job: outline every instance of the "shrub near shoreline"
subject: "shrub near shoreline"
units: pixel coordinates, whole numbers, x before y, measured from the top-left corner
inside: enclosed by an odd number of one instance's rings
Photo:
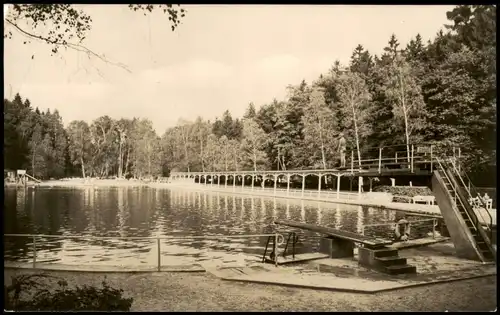
[[[19,275],[12,277],[10,285],[4,285],[4,309],[14,311],[123,311],[129,311],[133,302],[133,298],[127,298],[123,297],[123,290],[111,287],[104,279],[102,282],[102,287],[98,287],[85,285],[81,286],[76,285],[71,287],[63,278],[42,274],[31,274]],[[55,286],[46,280],[58,280],[56,289],[48,290]]]

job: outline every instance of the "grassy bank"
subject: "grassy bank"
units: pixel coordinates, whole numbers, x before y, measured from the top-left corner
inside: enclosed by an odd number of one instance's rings
[[[322,291],[245,283],[227,282],[208,274],[152,273],[154,274],[107,274],[106,281],[114,287],[124,289],[124,297],[134,297],[131,311],[441,311],[490,311],[496,309],[496,276],[407,289],[371,295]],[[104,274],[69,272],[48,272],[52,275],[62,277],[70,284],[78,284],[99,285],[104,278]],[[12,275],[22,273],[34,273],[28,270],[4,270],[5,281],[9,282]]]

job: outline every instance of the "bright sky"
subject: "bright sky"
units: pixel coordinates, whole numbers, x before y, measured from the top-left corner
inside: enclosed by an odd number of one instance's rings
[[[418,33],[426,40],[433,38],[446,21],[446,13],[452,6],[400,6],[240,5],[190,5],[185,7],[188,11],[183,23],[175,32],[171,32],[167,16],[161,11],[154,12],[149,17],[130,11],[126,5],[80,5],[82,9],[93,18],[93,26],[83,44],[97,52],[104,53],[110,60],[127,64],[132,73],[88,57],[83,53],[62,50],[59,56],[50,57],[50,46],[34,41],[23,46],[25,38],[15,32],[12,40],[5,40],[4,96],[11,99],[17,91],[41,109],[58,109],[66,124],[75,119],[92,120],[105,114],[117,119],[137,117],[150,118],[160,133],[177,122],[180,117],[193,120],[199,115],[212,120],[228,108],[235,118],[241,116],[251,100],[258,106],[276,99],[285,99],[287,84],[298,84],[303,79],[310,82],[329,69],[336,59],[347,64],[354,48],[360,43],[374,54],[380,54],[393,32],[403,46]]]

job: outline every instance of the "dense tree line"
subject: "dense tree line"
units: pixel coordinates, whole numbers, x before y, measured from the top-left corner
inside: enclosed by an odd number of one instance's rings
[[[477,178],[485,179],[485,173],[494,181],[491,168],[496,166],[496,7],[479,5],[475,6],[458,6],[446,14],[451,25],[445,25],[446,31],[439,31],[435,39],[424,43],[418,33],[405,47],[401,47],[396,37],[392,35],[381,56],[373,54],[360,45],[354,49],[349,65],[342,65],[337,61],[329,71],[310,83],[304,81],[287,87],[288,97],[283,101],[275,100],[258,108],[250,103],[242,119],[234,119],[229,111],[224,112],[221,118],[211,122],[200,117],[192,122],[182,120],[159,137],[155,134],[150,121],[138,119],[116,121],[107,116],[99,118],[89,125],[82,121],[72,122],[65,131],[58,113],[40,112],[31,108],[29,102],[17,96],[11,101],[4,100],[5,127],[4,148],[6,168],[24,168],[41,177],[53,177],[77,173],[86,176],[133,176],[140,177],[167,174],[170,170],[190,171],[321,168],[335,167],[338,162],[338,136],[342,131],[356,159],[367,154],[370,147],[395,144],[409,144],[421,142],[434,141],[461,147],[467,169]]]
[[[96,177],[107,177],[112,176],[123,177],[127,175],[139,178],[151,176],[159,176],[162,172],[162,151],[160,139],[153,128],[151,121],[144,119],[126,119],[114,120],[107,116],[100,117],[89,124],[84,121],[72,121],[65,130],[57,110],[52,113],[48,110],[44,112],[32,108],[28,99],[23,101],[18,93],[12,101],[4,100],[4,169],[25,169],[36,178],[59,178],[67,176]]]

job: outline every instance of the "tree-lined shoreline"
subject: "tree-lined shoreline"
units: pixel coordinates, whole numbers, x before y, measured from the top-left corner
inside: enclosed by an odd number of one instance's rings
[[[446,14],[451,24],[446,26],[447,32],[440,30],[434,40],[424,43],[418,34],[403,49],[393,34],[381,55],[374,55],[359,45],[355,48],[348,67],[336,62],[329,71],[310,83],[304,82],[287,87],[288,97],[283,101],[274,100],[258,109],[251,103],[242,119],[234,119],[229,111],[224,112],[221,118],[211,122],[199,117],[193,122],[183,120],[160,136],[155,131],[150,120],[137,118],[116,120],[106,116],[100,117],[90,123],[83,121],[72,121],[65,129],[58,111],[42,112],[31,106],[29,100],[17,95],[11,100],[4,99],[4,169],[26,169],[37,178],[59,178],[78,175],[84,177],[142,177],[165,176],[171,171],[193,171],[331,168],[338,164],[338,134],[343,133],[356,158],[362,157],[368,147],[433,141],[461,147],[466,167],[479,186],[496,186],[495,173],[490,170],[496,166],[496,7],[481,6],[458,6]]]

